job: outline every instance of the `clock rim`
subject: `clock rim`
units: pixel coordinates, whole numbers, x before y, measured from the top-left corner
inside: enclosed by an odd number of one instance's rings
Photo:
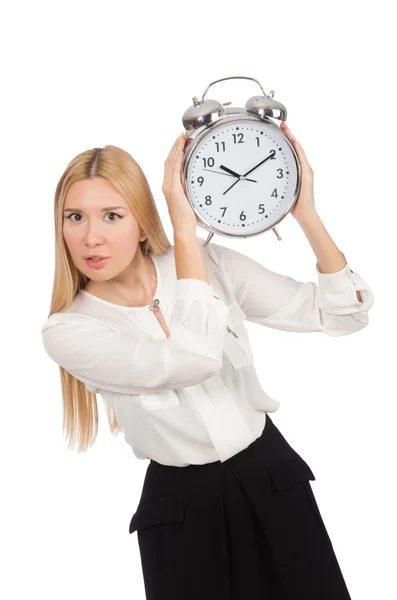
[[[196,129],[190,137],[191,142],[183,158],[181,169],[181,173],[183,174],[182,183],[185,194],[197,218],[197,224],[205,230],[224,237],[233,238],[248,238],[260,235],[273,228],[281,222],[290,212],[296,203],[298,198],[301,185],[302,171],[298,155],[291,141],[279,126],[266,116],[262,117],[252,114],[244,114],[238,113],[225,117],[221,117],[215,121]],[[274,222],[265,227],[258,232],[247,234],[236,233],[236,234],[226,232],[205,221],[200,213],[199,214],[191,201],[188,193],[187,172],[191,157],[198,145],[207,134],[213,129],[228,123],[238,122],[243,121],[266,124],[277,131],[281,135],[287,144],[295,161],[297,172],[297,181],[292,201],[282,215]]]

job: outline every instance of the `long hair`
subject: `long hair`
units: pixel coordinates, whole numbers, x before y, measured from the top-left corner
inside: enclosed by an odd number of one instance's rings
[[[55,250],[55,266],[50,311],[48,316],[69,307],[77,293],[87,285],[89,278],[80,272],[72,260],[63,236],[63,212],[66,195],[71,185],[76,181],[101,177],[106,178],[124,198],[138,225],[146,233],[146,239],[139,242],[142,254],[161,254],[171,246],[162,225],[149,184],[141,168],[128,152],[115,146],[107,145],[102,148],[94,148],[80,153],[68,164],[57,185],[54,202]],[[96,394],[87,390],[84,384],[59,365],[63,403],[63,429],[68,445],[68,449],[73,448],[78,442],[78,452],[85,452],[95,441],[98,431],[98,410]],[[118,424],[113,410],[104,402],[111,433],[116,436],[121,430]]]

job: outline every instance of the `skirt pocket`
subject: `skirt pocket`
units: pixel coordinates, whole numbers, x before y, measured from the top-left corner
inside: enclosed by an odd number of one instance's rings
[[[165,566],[177,566],[183,555],[182,550],[178,545],[178,534],[181,530],[185,516],[185,512],[182,493],[178,491],[155,497],[140,504],[131,519],[129,527],[129,534],[137,530],[137,534],[143,570],[148,577],[153,569]]]
[[[315,498],[310,482],[310,480],[315,480],[315,476],[309,466],[300,456],[292,459],[269,466],[269,471],[274,489],[278,492],[285,493],[292,488],[297,485],[301,488],[306,499],[311,512],[313,512],[322,531],[326,537],[327,541],[331,543],[328,533]]]
[[[300,457],[296,457],[285,461],[273,464],[268,467],[272,482],[276,491],[284,491],[297,484],[310,480],[315,480],[315,477],[309,465]]]

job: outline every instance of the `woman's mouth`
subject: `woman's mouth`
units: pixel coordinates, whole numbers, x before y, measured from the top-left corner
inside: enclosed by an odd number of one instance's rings
[[[103,265],[105,264],[106,260],[108,260],[109,257],[105,257],[107,258],[98,258],[100,259],[91,258],[85,259],[86,263],[91,267],[94,268],[98,268]]]

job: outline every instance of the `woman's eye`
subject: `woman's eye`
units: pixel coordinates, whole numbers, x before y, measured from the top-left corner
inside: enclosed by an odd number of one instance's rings
[[[116,215],[116,217],[120,218],[124,218],[122,216],[118,215],[119,214],[113,212],[110,212],[106,214]],[[110,219],[113,220],[118,220],[116,219]]]
[[[71,219],[73,221],[78,222],[80,219],[77,221],[74,219],[71,218],[75,215],[81,217],[80,213],[71,213],[70,215],[66,216],[67,219]],[[120,215],[116,213],[112,212],[109,212],[105,214],[108,215],[115,215],[120,219],[124,218]],[[117,220],[119,219],[110,219],[112,221]]]
[[[71,218],[75,215],[76,215],[80,217],[81,215],[78,213],[71,213],[70,215],[66,216],[65,217],[65,218],[70,219],[73,221],[74,221],[76,220]]]

